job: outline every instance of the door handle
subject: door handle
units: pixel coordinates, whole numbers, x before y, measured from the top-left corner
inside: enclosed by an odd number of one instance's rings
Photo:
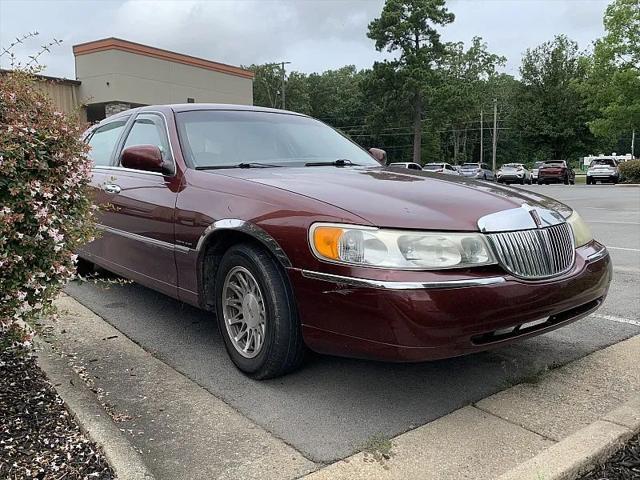
[[[115,184],[104,184],[102,188],[105,192],[113,194],[117,194],[121,192],[121,188],[119,185]]]

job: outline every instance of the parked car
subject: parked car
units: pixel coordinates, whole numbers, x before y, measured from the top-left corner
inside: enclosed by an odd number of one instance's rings
[[[448,175],[453,175],[460,176],[459,172],[451,165],[448,163],[428,163],[424,165],[423,170],[432,172],[436,173],[440,173]]]
[[[388,164],[389,167],[404,168],[412,170],[423,170],[423,167],[417,163],[411,162],[396,162]]]
[[[531,171],[530,173],[522,163],[510,163],[502,165],[497,172],[497,179],[498,183],[506,183],[504,184],[518,183],[522,185],[532,183],[531,176]]]
[[[537,182],[539,185],[553,183],[575,184],[575,173],[565,160],[551,160],[546,162],[539,168]]]
[[[460,175],[473,178],[487,180],[494,180],[495,176],[493,171],[487,164],[483,163],[465,163],[461,165],[459,171]]]
[[[596,159],[591,162],[587,172],[587,176],[586,181],[587,185],[595,184],[599,181],[603,183],[608,182],[616,184],[620,181],[620,172],[617,161],[611,159]]]
[[[532,183],[537,183],[538,175],[539,168],[545,163],[541,161],[535,161],[531,170],[531,175]]]
[[[453,176],[439,177],[416,170],[402,172],[382,165],[384,152],[375,148],[368,152],[323,123],[301,114],[250,106],[189,104],[140,107],[107,118],[86,133],[94,164],[92,186],[99,209],[96,218],[102,234],[78,251],[82,259],[213,314],[231,359],[239,369],[257,380],[284,374],[300,365],[306,348],[326,354],[392,361],[420,361],[456,356],[506,345],[510,342],[548,332],[586,316],[598,308],[606,296],[611,278],[611,264],[605,247],[594,240],[578,214],[564,204],[528,191],[508,191],[490,184],[475,184]]]

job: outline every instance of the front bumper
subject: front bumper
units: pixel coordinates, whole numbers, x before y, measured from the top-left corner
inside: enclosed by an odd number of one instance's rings
[[[601,172],[595,173],[588,173],[587,176],[588,179],[594,181],[616,182],[619,181],[619,175],[615,173],[611,172],[612,173],[606,172],[607,173]]]
[[[565,176],[561,175],[547,175],[549,176],[541,175],[539,174],[537,178],[538,183],[539,182],[545,183],[563,183],[565,179]]]
[[[526,181],[526,178],[523,176],[511,175],[507,174],[497,175],[497,180],[500,182],[519,182]]]
[[[612,274],[610,260],[605,248],[595,241],[576,250],[576,261],[573,268],[561,277],[540,281],[523,281],[509,275],[497,266],[493,272],[464,276],[448,273],[435,276],[431,273],[427,282],[414,277],[409,281],[387,280],[382,277],[376,280],[340,276],[319,272],[306,272],[291,267],[289,273],[297,300],[305,342],[311,349],[322,353],[353,357],[392,361],[421,361],[458,356],[501,346],[513,341],[548,332],[581,318],[598,308],[607,294]],[[547,321],[529,325],[522,325],[542,319]]]

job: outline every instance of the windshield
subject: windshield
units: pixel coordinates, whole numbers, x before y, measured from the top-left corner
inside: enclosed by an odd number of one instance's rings
[[[511,164],[507,164],[503,165],[503,168],[514,169],[521,168],[524,166],[521,164],[509,163]]]
[[[466,170],[472,169],[476,169],[480,168],[479,165],[480,164],[470,163],[466,163],[461,166],[461,169]]]
[[[430,163],[423,166],[423,170],[432,171],[440,170],[444,168],[444,164],[438,164]]]
[[[560,161],[553,161],[549,162],[545,162],[544,165],[546,167],[562,167],[564,166],[564,162]]]
[[[591,162],[590,167],[599,166],[609,166],[614,167],[616,163],[612,160],[608,159],[596,159]]]
[[[538,168],[544,164],[544,162],[539,161],[534,163],[534,168]]]
[[[311,162],[324,162],[331,163],[337,160],[346,160],[356,165],[381,166],[368,153],[351,141],[323,123],[310,118],[296,115],[250,111],[199,110],[179,113],[176,115],[181,144],[187,157],[195,167],[232,168],[240,164],[256,166],[303,166]]]

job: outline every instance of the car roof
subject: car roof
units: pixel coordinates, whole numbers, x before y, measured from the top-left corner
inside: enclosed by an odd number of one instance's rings
[[[288,114],[297,116],[308,117],[308,116],[300,113],[284,110],[250,105],[228,104],[204,103],[187,103],[185,104],[176,104],[156,105],[142,106],[126,110],[110,116],[98,123],[102,123],[106,120],[113,120],[124,116],[128,116],[142,112],[149,111],[157,111],[164,112],[171,110],[176,113],[191,111],[209,111],[213,110],[224,111],[246,111],[272,113]]]

